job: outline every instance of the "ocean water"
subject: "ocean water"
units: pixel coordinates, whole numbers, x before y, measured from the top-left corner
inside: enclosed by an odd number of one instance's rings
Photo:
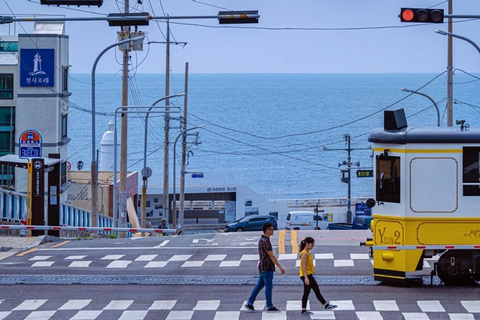
[[[343,197],[347,195],[347,185],[340,181],[340,162],[348,160],[344,134],[351,135],[351,160],[359,163],[362,168],[372,167],[370,144],[367,139],[369,132],[374,128],[383,126],[383,110],[404,108],[409,126],[435,126],[437,117],[434,107],[427,98],[402,92],[400,88],[404,87],[427,94],[436,101],[440,110],[442,126],[446,126],[446,73],[436,74],[189,74],[188,126],[206,125],[198,131],[201,144],[190,148],[187,171],[204,173],[204,179],[186,177],[186,185],[227,186],[245,184],[269,199],[306,199]],[[91,158],[91,74],[72,74],[70,81],[70,96],[69,135],[72,140],[69,146],[70,161],[74,170],[78,161],[83,160],[85,170],[89,170]],[[96,79],[96,115],[97,148],[100,148],[100,140],[109,120],[114,120],[113,113],[121,104],[121,74],[97,74]],[[470,126],[480,126],[480,84],[476,76],[457,71],[454,78],[454,119],[465,119]],[[129,82],[129,106],[148,106],[165,95],[164,74],[133,74]],[[153,171],[149,186],[162,184],[164,124],[163,116],[151,114],[149,118],[147,164]],[[129,114],[128,169],[141,171],[143,165],[143,153],[144,115]],[[373,178],[358,178],[352,170],[352,197],[373,196]],[[173,74],[170,83],[170,94],[184,93],[184,74]],[[170,140],[172,144],[179,133],[178,120],[173,119]],[[170,100],[170,104],[183,108],[183,97]],[[180,141],[177,145],[177,184],[179,180]],[[120,117],[116,122],[120,133]],[[173,150],[170,154],[173,162]]]

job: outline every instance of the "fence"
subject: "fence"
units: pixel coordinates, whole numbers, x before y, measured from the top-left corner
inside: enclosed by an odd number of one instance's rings
[[[16,192],[0,188],[0,221],[13,225],[21,224],[23,220],[26,221],[26,213],[27,203],[26,194]],[[80,227],[87,228],[92,226],[92,218],[91,211],[80,208],[66,203],[60,204],[60,216],[59,222],[61,226]],[[102,214],[97,214],[97,228],[111,228],[115,226],[113,218]],[[48,204],[45,202],[45,212],[49,212],[47,210]],[[107,231],[100,231],[99,234],[107,234]],[[132,228],[129,223],[126,228]]]

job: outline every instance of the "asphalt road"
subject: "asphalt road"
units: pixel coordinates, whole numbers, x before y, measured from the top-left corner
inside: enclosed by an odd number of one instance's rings
[[[0,261],[0,319],[218,319],[304,319],[309,317],[299,315],[302,286],[298,277],[298,264],[295,251],[298,240],[311,235],[317,240],[314,250],[317,278],[325,298],[340,306],[336,311],[324,311],[311,293],[310,301],[314,319],[480,319],[480,287],[446,287],[437,280],[433,284],[416,287],[395,287],[382,285],[373,280],[369,249],[358,244],[369,236],[368,232],[330,231],[303,231],[296,234],[277,232],[271,240],[275,251],[287,273],[275,276],[274,303],[283,312],[274,314],[265,312],[247,313],[242,307],[257,279],[257,243],[261,232],[203,234],[125,239],[64,240],[44,244],[35,248],[14,254]],[[261,311],[265,303],[262,291],[257,299],[256,308]]]

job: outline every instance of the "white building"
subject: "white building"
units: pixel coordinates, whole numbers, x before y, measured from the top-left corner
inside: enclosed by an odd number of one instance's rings
[[[67,187],[67,147],[70,140],[68,136],[68,98],[71,94],[68,88],[69,54],[69,37],[63,34],[64,27],[63,23],[35,23],[34,34],[21,34],[14,36],[0,36],[0,155],[19,154],[19,136],[26,130],[32,129],[38,132],[42,138],[42,157],[58,158],[63,160],[61,164],[61,193]],[[1,185],[11,187],[20,192],[26,192],[26,170],[20,169],[14,170],[8,167],[1,167],[0,171]],[[61,197],[61,201],[66,200]]]

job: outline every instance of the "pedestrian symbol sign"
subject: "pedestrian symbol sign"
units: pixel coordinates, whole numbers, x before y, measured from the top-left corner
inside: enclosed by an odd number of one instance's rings
[[[26,131],[22,132],[19,138],[19,158],[24,159],[34,159],[42,157],[42,136],[36,131],[31,129]]]

